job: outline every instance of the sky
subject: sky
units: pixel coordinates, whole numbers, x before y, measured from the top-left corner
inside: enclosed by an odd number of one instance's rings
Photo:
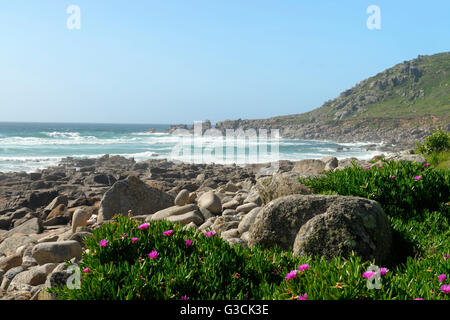
[[[0,121],[119,123],[188,123],[208,119],[214,122],[227,119],[251,119],[307,112],[316,108],[363,80],[399,63],[424,55],[450,51],[450,0],[419,1],[415,0],[317,0],[313,1],[293,0],[135,0],[131,1],[99,0],[16,0],[2,1],[0,8]],[[380,29],[369,29],[366,22],[372,15],[366,8],[375,4],[380,10]],[[72,5],[79,7],[79,21],[67,8]],[[80,28],[68,28],[68,22],[78,21]]]

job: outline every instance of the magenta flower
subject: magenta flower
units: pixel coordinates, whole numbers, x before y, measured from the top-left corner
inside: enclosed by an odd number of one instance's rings
[[[362,276],[367,279],[369,279],[375,275],[376,273],[372,271],[366,271]]]
[[[159,256],[159,253],[155,250],[151,251],[148,255],[150,258],[150,259],[154,260],[155,259]]]
[[[431,165],[429,163],[425,163],[424,166],[425,167],[429,167]]]
[[[144,230],[148,228],[150,224],[150,223],[147,222],[147,223],[142,224],[138,226],[139,229]]]
[[[366,166],[368,167],[364,167],[364,170],[367,170],[365,171],[370,170],[370,166]]]
[[[295,278],[297,274],[297,270],[294,270],[290,272],[286,275],[285,279],[289,280]]]
[[[416,298],[413,300],[424,300],[424,298]]]
[[[136,243],[138,240],[138,238],[136,237],[132,237],[134,238],[131,238],[132,243]]]
[[[82,271],[85,273],[89,273],[90,272],[90,268],[88,267],[87,267]]]
[[[396,176],[395,175],[391,175],[391,177],[393,180]]]
[[[123,233],[120,237],[122,239],[126,237],[127,237],[127,233]]]
[[[450,285],[444,285],[443,286],[442,285],[440,289],[444,294],[448,294],[450,291]]]
[[[422,177],[420,176],[416,176],[415,175],[414,180],[421,180]]]
[[[305,292],[305,294],[298,296],[298,300],[307,300],[308,298],[308,296]]]
[[[98,243],[101,247],[106,247],[108,242],[108,240],[106,239],[104,239],[102,240]]]
[[[309,264],[304,264],[302,265],[301,265],[298,267],[299,271],[303,272],[304,271],[308,269],[309,269]]]
[[[450,254],[443,254],[443,255],[444,260],[448,260],[446,259],[450,258]]]
[[[182,295],[181,300],[187,300],[190,299],[186,296],[183,296]]]
[[[442,274],[438,276],[439,281],[440,283],[444,282],[445,278],[446,280],[446,275],[444,274]]]
[[[173,232],[173,230],[169,230],[162,233],[166,236],[170,236]]]
[[[192,240],[188,239],[186,239],[185,242],[186,246],[188,246],[192,245]]]
[[[212,231],[204,232],[205,236],[210,237],[214,236],[216,233],[213,229]]]
[[[382,268],[384,267],[380,268],[380,276],[385,276],[386,274],[389,270],[386,268]]]

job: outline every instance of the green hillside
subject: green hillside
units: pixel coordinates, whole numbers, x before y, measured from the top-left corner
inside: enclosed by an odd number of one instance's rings
[[[450,51],[429,56],[419,56],[415,59],[401,63],[361,82],[352,88],[343,92],[338,98],[325,102],[323,106],[307,113],[278,117],[274,119],[288,120],[298,122],[344,120],[376,118],[402,118],[406,119],[426,115],[435,115],[439,120],[447,121],[450,116]]]

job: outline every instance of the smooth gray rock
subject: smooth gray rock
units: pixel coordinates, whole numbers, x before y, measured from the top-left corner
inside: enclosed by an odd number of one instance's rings
[[[253,209],[247,214],[246,214],[240,222],[238,228],[240,234],[243,234],[248,231],[255,220],[257,215],[262,208],[261,207],[257,207]]]
[[[175,215],[167,217],[166,219],[174,223],[179,223],[183,225],[186,225],[190,223],[193,223],[198,226],[202,224],[204,221],[203,217],[199,211],[195,210],[190,212],[179,215]]]
[[[115,183],[105,194],[101,202],[98,214],[98,222],[101,223],[105,220],[110,220],[114,215],[118,214],[127,215],[129,210],[132,210],[134,215],[148,215],[171,206],[174,202],[174,197],[154,187],[148,185],[134,176],[129,176],[126,180],[122,180]]]
[[[177,206],[183,206],[188,203],[189,199],[189,191],[186,189],[184,189],[180,191],[174,201],[174,204]]]
[[[168,217],[180,215],[193,211],[197,210],[198,208],[196,204],[186,204],[188,205],[180,206],[172,206],[165,209],[159,211],[155,213],[145,220],[148,221],[158,221],[163,219],[167,219]]]
[[[205,193],[197,200],[198,205],[200,208],[204,208],[208,210],[212,213],[217,215],[221,213],[222,211],[222,204],[220,199],[213,191],[209,191]]]
[[[40,266],[47,263],[59,263],[74,258],[72,257],[81,258],[82,252],[82,248],[79,242],[72,240],[66,240],[68,241],[52,242],[48,242],[42,243],[35,245],[32,251],[32,256]]]

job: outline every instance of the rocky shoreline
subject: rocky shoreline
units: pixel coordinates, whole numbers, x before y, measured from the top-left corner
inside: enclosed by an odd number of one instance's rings
[[[231,244],[237,243],[244,246],[270,241],[286,247],[293,246],[299,253],[308,245],[295,242],[286,243],[283,239],[272,239],[256,227],[266,228],[264,220],[259,213],[265,210],[268,216],[274,209],[267,205],[282,197],[303,195],[307,198],[293,200],[308,204],[322,201],[296,180],[300,176],[318,175],[325,170],[339,170],[352,165],[353,160],[360,166],[370,167],[382,165],[377,155],[371,162],[352,158],[339,160],[333,157],[313,160],[289,161],[280,161],[278,171],[273,175],[268,173],[270,164],[254,164],[243,167],[212,164],[191,164],[152,159],[140,162],[118,156],[105,156],[95,159],[82,159],[66,158],[57,166],[31,173],[20,172],[0,173],[0,299],[52,299],[45,289],[65,282],[70,275],[66,269],[65,260],[79,261],[83,250],[83,239],[92,235],[92,230],[109,221],[113,215],[119,212],[139,221],[167,219],[201,231],[214,230]],[[385,157],[392,160],[407,160],[425,162],[422,156],[405,153]],[[328,204],[338,206],[361,205],[360,200],[348,200],[337,197]],[[372,252],[369,256],[378,257],[379,252]],[[374,207],[372,211],[379,215],[379,209]],[[363,206],[373,207],[372,203]],[[384,238],[378,241],[389,241]]]

